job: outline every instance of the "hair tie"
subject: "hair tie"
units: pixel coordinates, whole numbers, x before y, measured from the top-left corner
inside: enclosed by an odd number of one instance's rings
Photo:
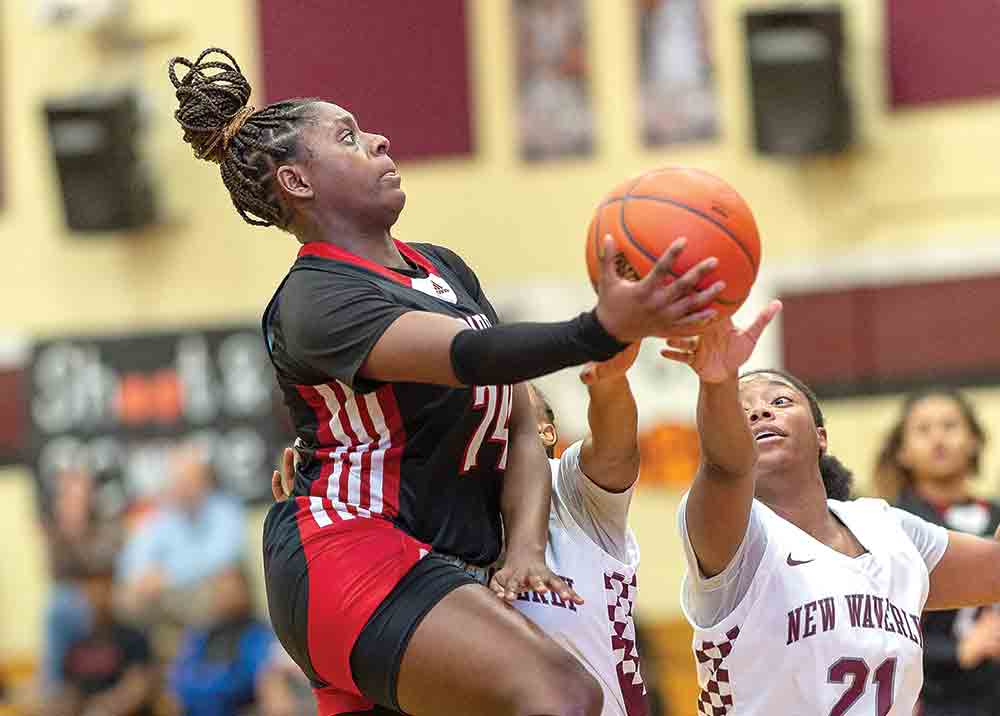
[[[221,154],[225,152],[232,139],[244,125],[251,115],[256,112],[256,108],[252,105],[247,105],[240,109],[229,121],[222,129],[214,134],[211,140],[202,150],[199,154],[199,158],[204,158],[210,156],[214,151],[217,146],[221,143],[221,150],[219,158],[221,162]]]

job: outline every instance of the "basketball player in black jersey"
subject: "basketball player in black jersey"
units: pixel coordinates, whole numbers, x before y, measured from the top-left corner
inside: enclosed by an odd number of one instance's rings
[[[715,312],[706,308],[724,287],[720,282],[698,292],[694,287],[718,262],[709,258],[668,285],[666,281],[684,240],[677,241],[644,280],[629,283],[615,275],[610,239],[603,244],[604,269],[596,309],[564,323],[501,325],[475,275],[456,254],[439,246],[401,243],[389,233],[406,201],[386,137],[362,131],[348,110],[316,99],[282,101],[257,110],[247,104],[251,87],[230,54],[210,48],[193,61],[175,57],[169,72],[180,105],[175,115],[198,157],[217,162],[236,209],[248,223],[285,229],[301,242],[300,254],[265,311],[263,325],[267,345],[305,457],[297,471],[293,498],[271,508],[264,527],[264,562],[270,614],[280,641],[314,684],[322,714],[361,713],[388,709],[413,714],[599,714],[602,690],[573,658],[453,562],[486,566],[495,560],[505,539],[507,563],[490,584],[496,593],[511,599],[525,589],[558,591],[565,600],[575,596],[544,564],[551,485],[525,381],[573,365],[609,358],[645,335],[667,336],[679,326],[710,320]]]

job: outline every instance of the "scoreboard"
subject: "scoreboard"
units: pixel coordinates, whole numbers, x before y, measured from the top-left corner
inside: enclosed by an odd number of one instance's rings
[[[27,372],[28,461],[35,470],[43,502],[52,490],[54,476],[70,465],[88,468],[99,479],[103,506],[124,506],[132,501],[154,496],[168,484],[171,448],[188,439],[202,446],[223,488],[250,501],[270,499],[270,475],[282,446],[289,444],[291,433],[259,328],[241,325],[228,327],[110,336],[63,337],[34,343]]]

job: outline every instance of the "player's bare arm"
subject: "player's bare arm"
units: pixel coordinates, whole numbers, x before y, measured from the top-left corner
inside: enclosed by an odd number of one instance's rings
[[[606,360],[621,351],[623,345],[651,335],[665,336],[674,328],[710,319],[716,314],[713,309],[705,309],[726,286],[720,281],[699,292],[694,288],[718,263],[715,258],[705,259],[669,285],[663,280],[685,243],[679,239],[644,280],[634,282],[621,278],[615,270],[611,251],[607,251],[596,310],[563,323],[513,323],[476,331],[457,318],[421,311],[405,312],[388,327],[370,351],[359,372],[362,377],[383,382],[414,382],[452,386],[518,383],[592,360]]]
[[[701,450],[701,462],[688,496],[686,515],[688,533],[703,574],[713,576],[723,571],[736,554],[747,528],[754,492],[752,470],[756,461],[757,451],[747,416],[740,400],[738,382],[739,369],[749,358],[762,332],[781,309],[780,302],[773,302],[758,315],[751,326],[745,330],[737,329],[729,319],[713,324],[698,338],[672,338],[662,353],[665,357],[688,364],[700,378],[697,421]]]
[[[942,610],[985,605],[1000,602],[1000,541],[987,539],[955,531],[949,531],[947,548],[939,562],[930,575],[930,588],[926,606],[926,610]]]
[[[545,559],[551,498],[550,466],[537,432],[537,425],[527,385],[515,385],[509,428],[509,453],[501,500],[501,510],[504,522],[506,555],[504,567],[495,574],[489,585],[498,595],[510,601],[515,599],[518,592],[529,591],[545,592],[550,590],[559,594],[562,599],[582,603],[582,599],[546,566]]]
[[[633,365],[641,344],[636,343],[607,362],[587,364],[581,372],[581,380],[587,385],[589,393],[588,421],[589,432],[582,444],[580,455],[580,466],[585,475],[599,487],[612,492],[621,492],[628,489],[638,477],[640,460],[637,436],[638,418],[636,403],[627,378],[627,370]]]

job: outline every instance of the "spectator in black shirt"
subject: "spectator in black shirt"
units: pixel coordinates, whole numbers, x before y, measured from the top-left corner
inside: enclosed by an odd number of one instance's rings
[[[89,633],[70,644],[63,663],[64,689],[43,708],[44,716],[153,716],[152,706],[156,692],[157,680],[150,644],[142,633],[117,621],[112,608],[114,597],[113,567],[110,562],[103,565],[91,565],[77,577],[91,609],[92,623]]]
[[[897,506],[934,523],[956,530],[980,536],[992,536],[1000,523],[1000,506],[973,496],[970,481],[977,474],[986,436],[969,400],[955,389],[934,389],[911,394],[904,401],[901,414],[881,450],[876,471],[877,487],[888,496],[897,495]],[[1000,713],[1000,613],[993,607],[924,613],[923,624],[925,639],[925,683],[922,695],[924,716],[991,716]]]

